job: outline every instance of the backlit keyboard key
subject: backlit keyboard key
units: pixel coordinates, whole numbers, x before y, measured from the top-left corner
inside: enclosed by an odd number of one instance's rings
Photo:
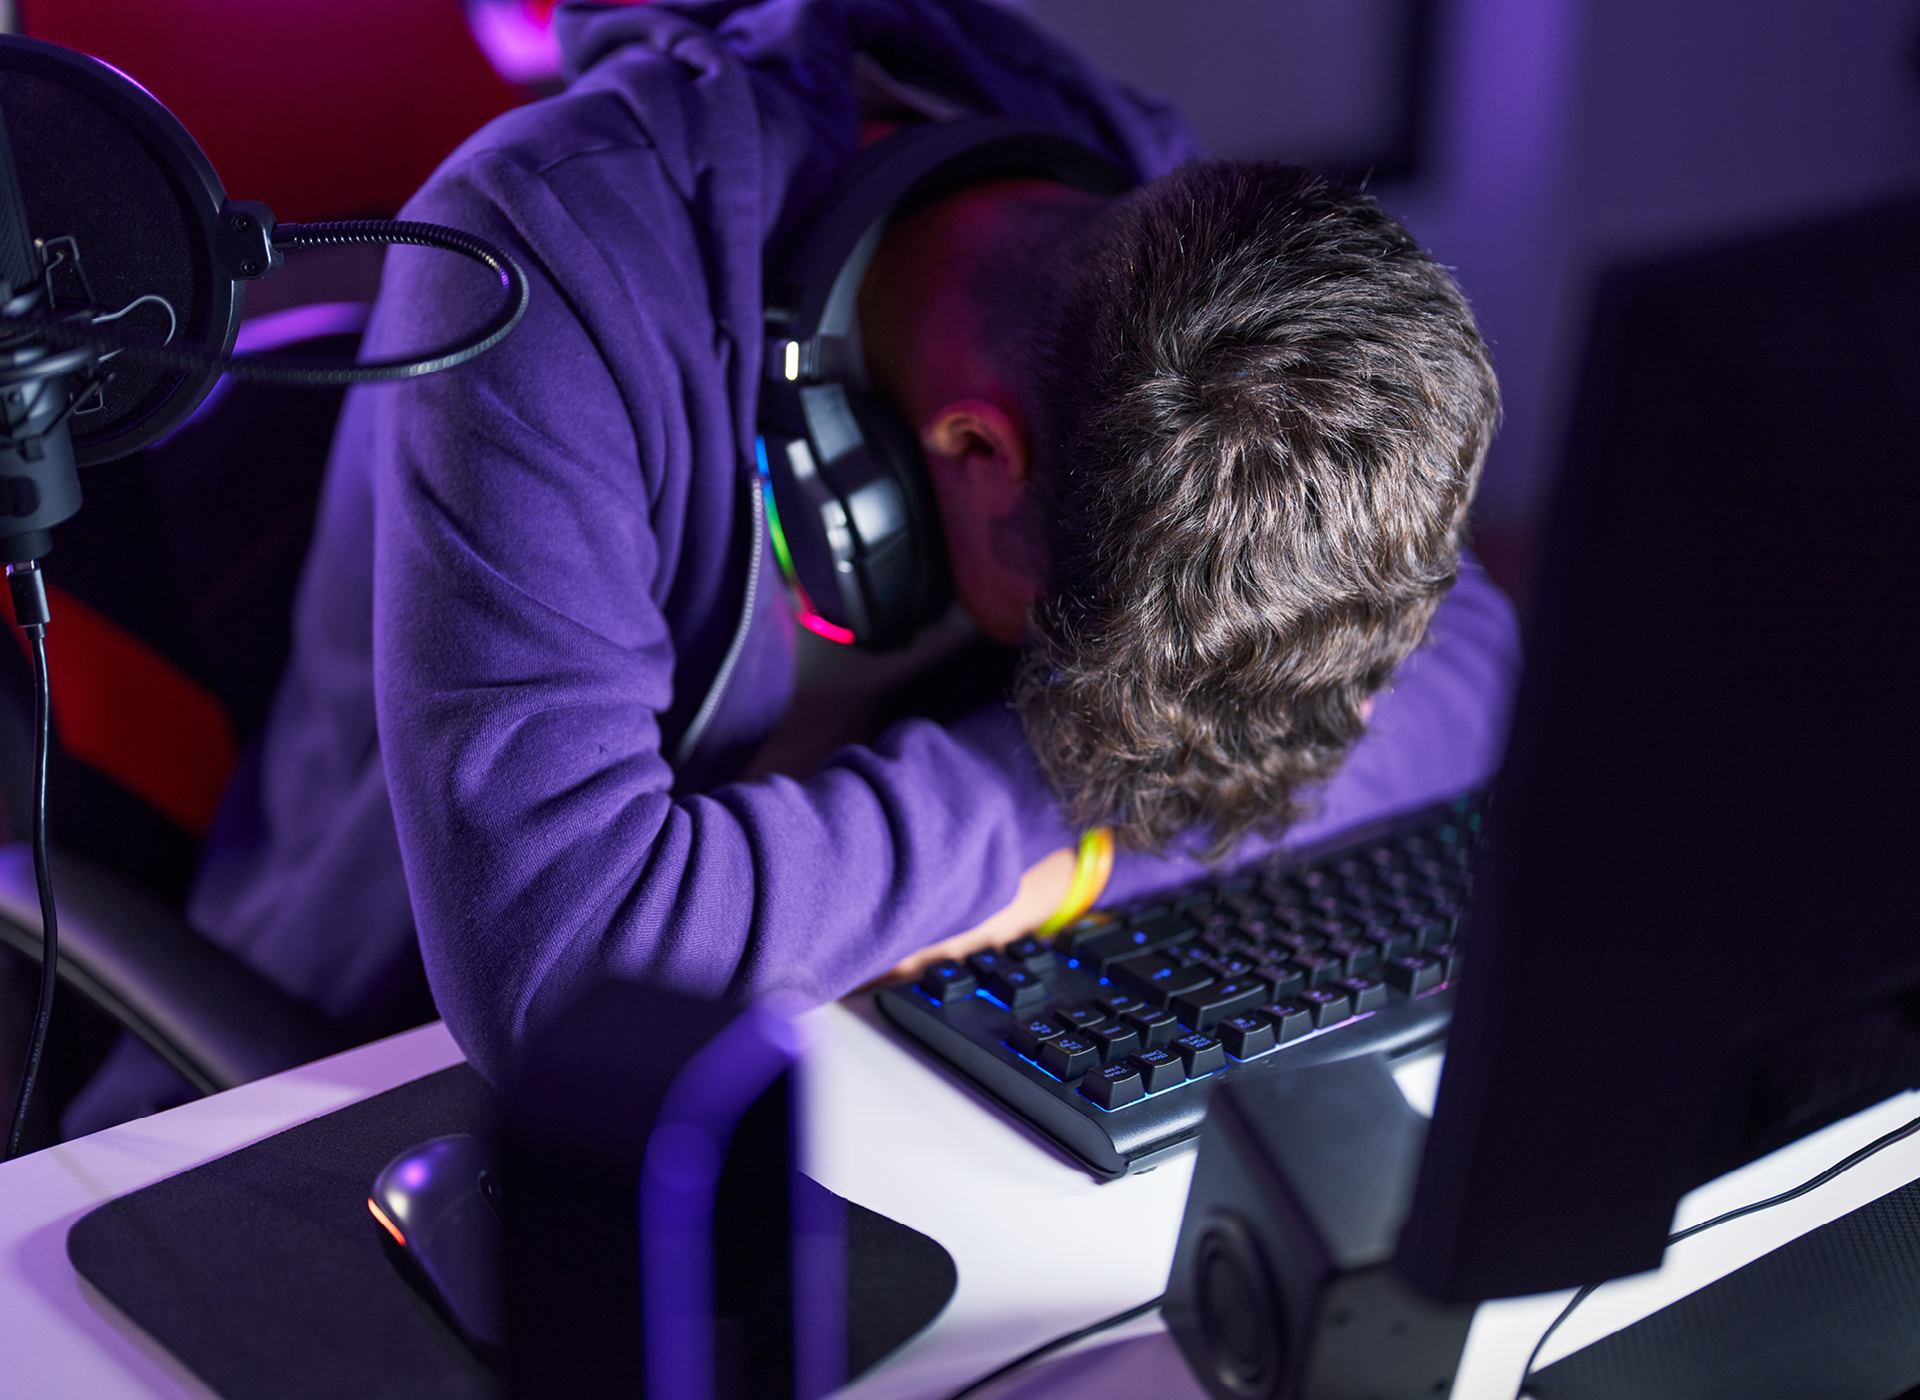
[[[978,985],[976,977],[971,971],[953,960],[945,960],[924,969],[917,986],[937,1005],[947,1006],[972,996]]]
[[[1291,998],[1260,1007],[1259,1012],[1273,1026],[1277,1043],[1283,1044],[1304,1035],[1314,1028],[1313,1020],[1315,1008],[1306,1002]]]
[[[1386,984],[1378,978],[1370,975],[1361,975],[1342,979],[1335,983],[1330,990],[1345,990],[1351,999],[1353,1014],[1358,1015],[1377,1010],[1387,1005],[1389,1000]]]
[[[1217,977],[1228,980],[1238,980],[1254,974],[1256,970],[1256,965],[1253,960],[1239,953],[1213,957],[1207,964]]]
[[[1140,1100],[1145,1094],[1143,1079],[1138,1069],[1130,1063],[1120,1062],[1105,1065],[1086,1074],[1078,1088],[1081,1094],[1104,1109],[1112,1110]]]
[[[1339,958],[1320,952],[1293,953],[1290,960],[1301,972],[1309,988],[1327,985],[1345,974],[1344,964]]]
[[[986,990],[1016,1011],[1047,1001],[1048,995],[1044,980],[1021,967],[1004,966],[982,978]]]
[[[1278,1001],[1290,997],[1307,986],[1306,974],[1290,961],[1268,963],[1258,969],[1256,975],[1270,990],[1269,1000]]]
[[[1195,1032],[1178,1038],[1168,1047],[1179,1055],[1190,1079],[1197,1078],[1224,1068],[1226,1064],[1225,1050],[1220,1041],[1211,1036]]]
[[[1175,915],[1161,907],[1157,913],[1150,911],[1110,925],[1103,925],[1083,938],[1075,938],[1068,951],[1097,971],[1105,969],[1113,961],[1156,951],[1192,935],[1196,930],[1185,918]]]
[[[1458,975],[1460,952],[1458,945],[1452,942],[1443,942],[1427,946],[1424,950],[1427,956],[1434,958],[1443,968],[1445,980],[1451,980]]]
[[[1067,1032],[1065,1027],[1048,1018],[1042,1017],[1033,1017],[1019,1021],[1008,1037],[1008,1042],[1021,1054],[1037,1059],[1041,1045]]]
[[[1350,998],[1344,990],[1328,987],[1308,988],[1294,999],[1310,1007],[1312,1013],[1313,1023],[1316,1028],[1324,1028],[1350,1019],[1352,1014]]]
[[[1053,947],[1031,936],[1025,936],[1010,943],[1002,949],[1002,955],[1029,971],[1038,974],[1045,974],[1056,966],[1058,960]]]
[[[1110,1018],[1107,1012],[1098,1006],[1085,1004],[1063,1009],[1056,1009],[1050,1014],[1066,1028],[1078,1031],[1084,1031],[1106,1023]]]
[[[1213,973],[1202,965],[1183,965],[1170,962],[1157,956],[1128,959],[1113,966],[1111,972],[1115,982],[1137,993],[1151,1005],[1165,1007],[1174,998],[1214,981]]]
[[[1368,929],[1363,938],[1375,947],[1382,962],[1414,952],[1413,938],[1410,932],[1401,927],[1376,925]]]
[[[1383,969],[1384,980],[1410,997],[1417,996],[1438,986],[1445,980],[1445,967],[1438,959],[1422,954],[1411,954],[1390,960]]]
[[[1331,941],[1321,950],[1322,956],[1338,958],[1342,965],[1341,977],[1350,977],[1364,973],[1376,965],[1379,959],[1379,952],[1375,945],[1361,938],[1354,937]]]
[[[1218,982],[1176,998],[1171,1009],[1181,1022],[1196,1031],[1208,1031],[1221,1020],[1245,1010],[1251,1010],[1270,998],[1265,982],[1250,978],[1244,980]]]
[[[1169,1011],[1144,1008],[1125,1014],[1121,1020],[1140,1035],[1143,1045],[1150,1049],[1166,1045],[1176,1038],[1181,1032],[1177,1016]]]
[[[1150,1093],[1174,1087],[1184,1082],[1187,1077],[1184,1063],[1176,1053],[1164,1048],[1156,1048],[1141,1052],[1131,1057],[1129,1063],[1141,1073],[1145,1089]]]
[[[966,963],[976,976],[984,980],[995,973],[1014,965],[1011,961],[1003,957],[1000,953],[988,950],[969,955]]]
[[[1092,1004],[1101,1008],[1110,1016],[1121,1016],[1128,1012],[1144,1008],[1146,1004],[1142,999],[1132,993],[1117,987],[1104,988],[1092,998]]]
[[[1217,1033],[1229,1052],[1238,1058],[1247,1059],[1273,1048],[1276,1042],[1274,1027],[1270,1021],[1260,1015],[1248,1013],[1230,1017],[1220,1023]]]
[[[1078,1034],[1063,1034],[1042,1044],[1038,1058],[1040,1066],[1063,1081],[1073,1080],[1098,1065],[1100,1056],[1097,1047],[1087,1038]]]
[[[1080,1032],[1100,1050],[1102,1063],[1109,1063],[1122,1059],[1144,1047],[1139,1032],[1130,1026],[1107,1024]]]

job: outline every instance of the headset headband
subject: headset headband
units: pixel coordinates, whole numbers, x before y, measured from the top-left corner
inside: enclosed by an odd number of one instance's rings
[[[760,399],[758,461],[777,558],[802,604],[802,624],[831,639],[883,648],[906,643],[917,627],[939,615],[951,597],[943,533],[918,443],[910,427],[870,392],[859,335],[857,300],[862,279],[890,221],[974,184],[1032,175],[1100,195],[1120,194],[1135,183],[1098,152],[1055,133],[1005,117],[972,117],[900,131],[853,156],[770,267],[765,314],[767,338]]]

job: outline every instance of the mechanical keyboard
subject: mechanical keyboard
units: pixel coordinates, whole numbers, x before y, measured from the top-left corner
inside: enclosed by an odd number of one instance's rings
[[[1027,936],[998,949],[931,966],[915,984],[888,986],[875,995],[888,1020],[1101,1177],[1117,1178],[1194,1145],[1214,1086],[1225,1078],[1301,1067],[1373,1052],[1402,1056],[1439,1040],[1449,1022],[1460,954],[1455,931],[1468,894],[1481,817],[1477,800],[1465,796],[1435,808],[1344,833],[1331,844],[1278,855],[1212,883],[1185,888],[1117,912],[1096,912],[1047,941]]]

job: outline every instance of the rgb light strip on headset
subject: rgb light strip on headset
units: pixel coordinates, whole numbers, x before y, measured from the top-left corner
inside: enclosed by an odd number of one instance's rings
[[[764,435],[756,435],[756,461],[773,549],[783,577],[798,600],[798,621],[809,630],[831,641],[845,645],[852,645],[856,637],[852,631],[826,620],[817,610],[797,576],[775,501]]]

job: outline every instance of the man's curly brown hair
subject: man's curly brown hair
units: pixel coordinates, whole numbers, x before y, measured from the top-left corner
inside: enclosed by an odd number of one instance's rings
[[[1046,298],[1024,297],[1021,367],[1033,436],[1034,474],[1026,517],[1047,569],[1014,699],[1043,770],[1078,823],[1111,825],[1125,845],[1155,850],[1196,832],[1218,857],[1249,831],[1277,832],[1304,814],[1304,795],[1331,776],[1365,728],[1364,705],[1417,645],[1456,575],[1469,504],[1498,414],[1498,391],[1486,348],[1459,287],[1373,200],[1294,166],[1228,161],[1191,164],[1090,216],[1046,256]]]

